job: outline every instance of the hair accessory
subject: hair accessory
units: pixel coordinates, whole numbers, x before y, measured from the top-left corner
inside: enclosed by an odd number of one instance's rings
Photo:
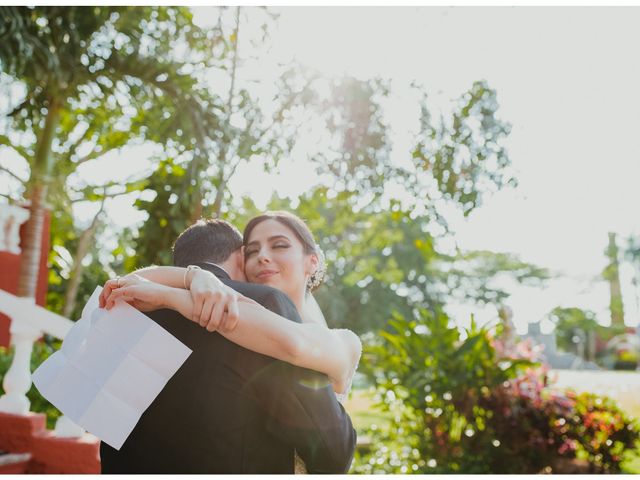
[[[315,247],[319,262],[318,263],[318,267],[314,273],[308,279],[306,287],[308,292],[312,292],[318,288],[322,284],[325,279],[327,270],[325,256],[318,244],[317,243]]]

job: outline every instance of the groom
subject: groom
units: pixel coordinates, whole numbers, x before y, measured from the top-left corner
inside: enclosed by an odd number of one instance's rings
[[[102,442],[101,449],[102,473],[294,473],[294,450],[303,459],[309,473],[346,473],[352,460],[356,436],[349,417],[337,401],[326,376],[316,372],[296,367],[245,349],[229,341],[219,334],[210,332],[172,310],[157,310],[147,315],[194,351],[145,412],[119,452]],[[179,236],[174,245],[174,264],[178,266],[197,265],[217,276],[223,283],[274,312],[295,322],[301,322],[299,314],[287,295],[270,287],[245,283],[241,256],[242,236],[234,226],[222,220],[201,220],[188,228]]]

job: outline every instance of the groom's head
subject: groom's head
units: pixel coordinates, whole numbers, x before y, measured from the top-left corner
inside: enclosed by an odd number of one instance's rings
[[[205,220],[199,220],[180,234],[173,245],[173,258],[175,266],[183,267],[201,262],[212,262],[224,268],[234,280],[245,280],[243,259],[241,247],[243,243],[241,234],[231,223],[218,219],[209,219]]]

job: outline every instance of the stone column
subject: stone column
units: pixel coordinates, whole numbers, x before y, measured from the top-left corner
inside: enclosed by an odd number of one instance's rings
[[[32,383],[30,366],[33,343],[41,337],[41,332],[34,328],[21,322],[12,321],[11,326],[11,343],[14,347],[14,357],[12,363],[3,380],[3,386],[5,393],[0,399],[0,411],[3,412],[17,414],[25,414],[29,412],[30,402],[26,395],[30,388]]]

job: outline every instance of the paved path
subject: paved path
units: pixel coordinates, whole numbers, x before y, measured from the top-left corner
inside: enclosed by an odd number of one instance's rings
[[[579,392],[585,391],[608,396],[616,400],[622,408],[632,415],[640,418],[640,372],[620,371],[615,371],[559,370],[553,370],[549,373],[552,380],[557,374],[557,381],[552,385],[561,388],[571,388]]]

